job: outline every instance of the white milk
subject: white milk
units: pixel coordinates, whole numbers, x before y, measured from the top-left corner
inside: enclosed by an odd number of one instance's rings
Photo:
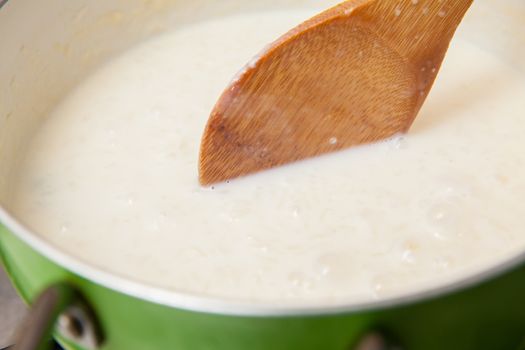
[[[247,300],[328,302],[371,300],[448,283],[499,262],[525,248],[525,180],[525,78],[497,57],[458,39],[452,47],[434,90],[409,135],[379,144],[322,157],[209,188],[201,188],[196,180],[199,142],[209,114],[218,96],[237,71],[268,43],[313,13],[300,12],[254,13],[197,23],[152,39],[105,65],[75,89],[56,109],[35,138],[19,177],[15,213],[49,242],[91,264],[129,278],[173,290]]]

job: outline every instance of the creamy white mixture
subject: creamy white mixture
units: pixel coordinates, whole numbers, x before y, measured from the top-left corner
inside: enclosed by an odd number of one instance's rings
[[[265,45],[313,13],[306,11],[246,14],[197,23],[154,38],[106,64],[74,90],[52,114],[33,141],[19,178],[15,210],[25,223],[59,248],[103,269],[163,288],[208,295],[263,301],[305,300],[324,302],[370,300],[446,283],[499,262],[525,248],[524,218],[525,180],[525,78],[497,57],[461,40],[455,41],[434,89],[409,136],[308,161],[209,188],[200,188],[197,179],[197,163],[200,138],[210,111],[222,90],[241,67]]]

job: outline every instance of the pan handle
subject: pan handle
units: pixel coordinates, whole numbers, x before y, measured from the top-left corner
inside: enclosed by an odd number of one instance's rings
[[[103,342],[103,338],[94,316],[92,310],[78,292],[68,284],[63,283],[50,286],[40,294],[33,305],[26,319],[19,329],[12,350],[49,350],[54,330],[64,339],[72,342],[89,350],[96,350],[100,348]]]

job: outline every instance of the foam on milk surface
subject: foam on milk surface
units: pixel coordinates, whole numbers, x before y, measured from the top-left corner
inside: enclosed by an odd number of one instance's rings
[[[505,259],[525,247],[525,234],[523,230],[525,161],[524,140],[525,78],[498,58],[459,39],[451,49],[435,87],[410,134],[384,142],[307,161],[208,188],[200,188],[196,177],[200,138],[210,111],[219,95],[238,70],[261,48],[312,13],[296,11],[245,14],[198,23],[162,35],[109,62],[74,90],[53,113],[34,139],[19,178],[15,210],[26,224],[61,249],[106,270],[161,287],[200,294],[263,301],[292,300],[324,301],[369,300],[442,284]]]

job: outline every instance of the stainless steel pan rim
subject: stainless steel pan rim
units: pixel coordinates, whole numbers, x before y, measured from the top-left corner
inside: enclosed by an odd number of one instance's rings
[[[441,287],[375,302],[355,303],[337,303],[329,306],[301,304],[270,303],[239,301],[182,292],[172,291],[136,282],[128,278],[121,277],[85,263],[53,246],[26,228],[4,209],[0,206],[0,221],[17,237],[33,249],[55,263],[88,280],[115,291],[143,300],[170,307],[184,310],[235,316],[273,317],[284,316],[299,316],[345,314],[380,309],[385,309],[397,306],[415,303],[455,292],[472,287],[504,274],[508,271],[519,266],[525,262],[525,251],[503,263],[457,282]]]

